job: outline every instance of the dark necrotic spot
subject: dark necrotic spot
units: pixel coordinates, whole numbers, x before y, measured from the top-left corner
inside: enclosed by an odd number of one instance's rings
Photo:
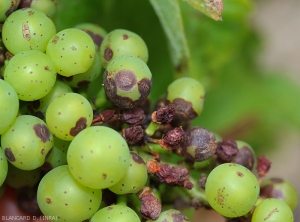
[[[133,161],[139,164],[145,164],[144,160],[137,154],[135,152],[131,151],[130,150],[130,154],[132,155],[132,159],[135,160]]]
[[[5,154],[7,158],[10,162],[14,162],[15,161],[15,157],[12,151],[11,152],[11,148],[5,148]]]
[[[90,81],[86,80],[83,80],[77,83],[77,87],[80,87],[78,88],[83,87],[89,85]]]
[[[172,221],[175,222],[180,222],[189,221],[189,220],[186,216],[179,212],[177,213],[172,213],[171,217],[172,215]]]
[[[198,116],[198,114],[194,111],[192,103],[180,98],[175,98],[172,103],[175,104],[176,113],[176,117],[173,119],[179,119],[184,121],[185,120],[191,120]]]
[[[113,55],[113,51],[108,47],[107,47],[104,52],[104,56],[105,60],[110,61],[112,59]]]
[[[47,153],[45,157],[45,159],[46,161],[49,157],[53,149],[53,146]]]
[[[245,175],[241,172],[237,172],[237,174],[239,177],[243,177]]]
[[[70,133],[71,136],[76,136],[79,132],[87,127],[87,121],[85,117],[81,117],[76,123],[75,127],[71,128]]]
[[[140,93],[142,97],[147,97],[149,95],[151,88],[152,84],[152,80],[151,80],[144,78],[142,80],[138,82],[138,87],[139,93]]]
[[[35,124],[33,127],[34,130],[36,135],[45,143],[48,141],[50,141],[50,137],[51,135],[49,130],[46,125],[40,124]]]
[[[88,33],[93,40],[95,45],[96,44],[98,46],[100,46],[103,40],[103,36],[102,36],[98,34],[96,34],[88,30],[83,30],[87,33],[87,35]]]
[[[127,34],[123,34],[123,40],[127,40],[129,37]]]
[[[106,174],[102,174],[102,178],[105,179],[106,179],[107,175]]]
[[[115,76],[115,80],[116,86],[120,89],[124,91],[128,91],[132,90],[132,88],[136,85],[137,81],[136,76],[131,70],[120,70]]]
[[[51,204],[52,202],[50,198],[46,198],[46,203]]]

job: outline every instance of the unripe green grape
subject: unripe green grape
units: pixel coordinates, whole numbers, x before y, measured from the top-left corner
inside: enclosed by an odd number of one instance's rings
[[[54,63],[57,71],[60,75],[68,77],[74,75],[85,72],[90,68],[94,60],[95,56],[95,48],[94,43],[91,37],[85,32],[79,29],[75,28],[69,28],[60,31],[53,36],[47,44],[46,53],[52,60]]]
[[[8,170],[8,162],[3,149],[0,146],[0,187],[1,187],[5,180],[7,176]]]
[[[7,82],[1,79],[0,80],[0,123],[1,121],[0,128],[0,135],[4,133],[11,125],[15,120],[17,116],[19,109],[19,101],[18,96],[16,92],[12,86]]]
[[[186,222],[190,221],[187,217],[178,210],[173,209],[169,209],[162,212],[161,213],[158,219],[154,220],[148,220],[145,222],[152,222],[150,221],[157,222],[176,222],[178,221],[182,222]]]
[[[143,159],[137,154],[131,151],[131,153],[130,151],[131,156],[129,164],[127,171],[120,181],[118,182],[114,185],[109,187],[108,189],[117,194],[122,195],[120,194],[136,193],[140,191],[145,185],[147,181],[148,177],[148,175],[147,168]]]
[[[56,0],[22,0],[20,6],[20,8],[33,8],[43,12],[50,18],[52,18],[54,15],[56,11]]]
[[[251,222],[266,222],[264,221],[273,222],[294,222],[294,218],[293,213],[289,206],[283,201],[275,198],[267,198],[258,204],[258,205],[255,209],[252,215]]]
[[[217,166],[208,175],[205,187],[205,192],[207,200],[211,207],[220,214],[224,216],[229,218],[238,217],[242,216],[246,214],[252,209],[256,202],[258,198],[259,194],[259,184],[257,179],[253,173],[243,166],[238,164],[229,163],[225,163]]]
[[[118,205],[113,205],[105,207],[101,209],[94,214],[90,220],[90,222],[112,222],[116,221],[121,222],[139,222],[141,221],[135,211],[132,210],[132,209],[125,205],[117,204]]]
[[[147,63],[149,55],[148,54],[148,49],[146,44],[142,38],[137,34],[131,31],[123,29],[115,29],[107,34],[104,38],[100,47],[100,53],[103,63],[103,67],[106,68],[110,62],[117,58],[121,56],[131,56],[139,58]]]
[[[74,27],[80,29],[84,31],[88,34],[90,35],[94,42],[96,49],[97,53],[98,52],[100,51],[100,47],[104,38],[107,34],[107,31],[103,28],[97,24],[91,23],[82,23],[78,24]],[[101,65],[102,67],[102,64]]]
[[[188,77],[183,77],[173,81],[168,87],[167,92],[167,100],[172,103],[175,104],[175,108],[177,113],[177,118],[180,120],[191,120],[200,115],[203,109],[204,100],[205,94],[205,90],[202,84],[196,80],[192,78]]]
[[[38,100],[33,101],[30,105],[30,112],[36,116],[44,120],[45,119],[46,111],[51,102],[57,97],[65,93],[73,92],[70,86],[62,81],[58,80],[56,80],[55,84],[47,95]]]
[[[55,168],[47,173],[41,180],[38,187],[37,193],[37,197],[38,205],[44,216],[57,216],[57,221],[61,222],[65,221],[80,222],[86,220],[90,218],[96,213],[100,206],[102,199],[102,190],[89,188],[79,183],[71,174],[67,165],[63,165]]]
[[[101,73],[102,67],[100,59],[98,54],[96,52],[95,57],[95,58],[92,65],[91,66],[86,72],[78,74],[63,78],[63,79],[68,85],[72,87],[77,88],[83,87],[88,85],[98,77]]]
[[[18,189],[25,187],[32,187],[34,186],[40,181],[41,177],[41,173],[40,169],[26,170],[22,170],[16,167],[10,163],[8,163],[8,173],[5,182],[7,184],[11,187]]]
[[[112,61],[107,67],[104,73],[103,79],[104,87],[107,99],[113,104],[118,107],[124,109],[130,109],[135,107],[143,103],[147,98],[150,92],[152,84],[152,74],[149,68],[145,62],[138,58],[130,56],[121,56]]]
[[[59,166],[68,164],[67,163],[67,151],[70,144],[70,141],[62,140],[54,136],[54,145],[52,151],[49,156],[45,162],[46,166],[45,167],[49,169],[52,169]]]
[[[25,8],[14,11],[5,21],[3,25],[2,32],[2,36],[3,42],[6,48],[14,55],[22,51],[29,50],[38,50],[42,52],[45,52],[48,43],[50,39],[54,36],[56,32],[56,28],[52,20],[48,18],[46,14],[36,9],[30,8]]]
[[[286,180],[279,178],[272,177],[272,178],[265,179],[261,184],[260,187],[260,197],[263,198],[275,198],[284,201],[291,209],[293,211],[295,210],[298,204],[298,194],[296,189],[293,184]]]
[[[122,178],[126,173],[129,166],[130,158],[131,158],[128,146],[125,140],[117,131],[105,126],[94,126],[83,130],[72,140],[67,153],[67,160],[70,171],[75,179],[85,186],[97,189],[103,189],[112,186],[122,179]]]
[[[19,5],[21,0],[1,0],[0,3],[0,22],[4,22],[9,15],[14,11],[16,10]]]
[[[43,165],[48,154],[49,155],[54,142],[53,141],[53,135],[52,135],[44,121],[34,116],[28,115],[22,115],[18,116],[13,124],[5,133],[1,135],[1,145],[5,152],[8,161],[16,167],[23,170],[32,170],[37,168]]]
[[[46,122],[51,132],[56,136],[61,139],[65,140],[70,141],[82,130],[91,125],[93,117],[93,111],[91,106],[88,100],[82,96],[76,93],[71,92],[62,94],[54,99],[49,105],[46,111]]]
[[[41,98],[47,95],[50,91],[54,85],[56,80],[56,70],[54,65],[50,58],[45,54],[37,50],[27,50],[19,53],[12,57],[6,66],[4,73],[4,80],[11,84],[17,93],[20,100],[27,101],[33,101]]]

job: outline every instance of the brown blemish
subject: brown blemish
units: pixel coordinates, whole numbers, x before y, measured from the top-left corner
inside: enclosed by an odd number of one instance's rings
[[[75,127],[71,128],[70,133],[71,136],[75,136],[81,131],[87,127],[87,121],[85,117],[81,117],[81,119],[80,117],[76,123]]]
[[[129,37],[127,34],[123,34],[123,40],[127,40]]]
[[[58,42],[59,38],[60,37],[56,35],[56,36],[53,37],[52,42],[54,44],[56,44]]]
[[[113,55],[113,51],[108,47],[106,47],[104,52],[104,56],[105,60],[110,61],[112,59]]]
[[[45,143],[50,140],[51,135],[49,130],[46,125],[40,124],[35,124],[33,127],[34,130],[36,135]]]
[[[16,161],[15,157],[12,151],[11,152],[11,148],[5,148],[4,152],[5,150],[5,155],[10,162],[12,162]]]
[[[22,33],[24,38],[29,41],[31,39],[29,25],[28,24],[24,22],[23,24],[22,22]]]
[[[34,14],[36,12],[30,11],[28,11],[28,15],[30,16]]]
[[[149,95],[152,84],[152,81],[148,79],[144,78],[138,82],[138,88],[139,92],[141,95],[141,97],[145,98]]]
[[[132,159],[133,159],[135,163],[141,164],[145,164],[144,160],[137,154],[135,152],[131,151],[130,152],[130,153],[132,157]]]
[[[123,91],[129,91],[135,86],[137,82],[136,75],[130,70],[120,70],[115,76],[115,82],[117,87]]]
[[[271,210],[269,214],[268,214],[266,218],[264,218],[264,221],[268,220],[275,212],[279,212],[277,208],[276,208],[272,210]]]
[[[237,172],[237,174],[239,177],[243,177],[245,175],[241,172]]]
[[[93,39],[95,45],[96,44],[99,48],[103,40],[103,36],[102,36],[98,34],[96,34],[88,30],[83,30],[88,34],[89,34],[92,39]]]
[[[173,213],[171,214],[172,220],[174,222],[180,222],[189,221],[189,220],[186,216],[181,213]]]
[[[47,153],[45,157],[45,160],[47,160],[52,152],[53,148],[53,146]]]
[[[50,198],[46,198],[46,203],[51,204],[52,202]]]
[[[175,118],[179,118],[181,120],[191,120],[198,116],[198,114],[194,111],[192,103],[180,98],[175,98],[172,103],[175,105],[176,112],[177,114]]]
[[[102,174],[102,178],[105,179],[106,179],[107,175],[106,174]]]
[[[71,47],[71,49],[74,51],[78,49],[74,46]]]

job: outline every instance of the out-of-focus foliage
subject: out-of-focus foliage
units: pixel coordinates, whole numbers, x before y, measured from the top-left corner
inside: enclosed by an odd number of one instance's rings
[[[178,35],[185,35],[187,39],[187,46],[177,45],[181,48],[188,47],[189,57],[188,65],[189,75],[197,79],[203,83],[207,91],[203,113],[194,121],[193,125],[200,125],[218,133],[225,138],[245,140],[255,149],[263,153],[265,148],[272,147],[274,139],[282,126],[290,126],[300,129],[300,120],[298,112],[300,105],[298,101],[300,97],[300,89],[281,73],[266,73],[265,69],[257,65],[257,54],[263,45],[263,41],[251,22],[250,16],[255,6],[254,0],[223,0],[224,8],[221,21],[216,21],[203,14],[182,0],[174,0],[179,7],[180,11],[174,10],[165,10],[164,13],[174,13],[166,17],[182,20],[183,30],[177,30]],[[91,0],[87,1],[77,0],[58,1],[58,11],[55,21],[58,30],[71,27],[83,22],[90,22],[98,24],[108,31],[118,28],[128,29],[137,33],[144,39],[149,49],[149,60],[148,64],[153,74],[153,89],[149,98],[154,101],[165,93],[167,86],[175,77],[176,71],[171,54],[175,52],[170,46],[172,39],[168,38],[149,0]],[[171,29],[171,33],[176,33],[175,29]]]

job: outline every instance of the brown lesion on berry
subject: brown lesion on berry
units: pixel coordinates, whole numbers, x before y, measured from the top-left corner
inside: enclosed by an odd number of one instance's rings
[[[27,22],[23,22],[22,25],[22,33],[24,38],[29,41],[31,39],[30,30],[29,26]]]
[[[87,127],[87,119],[84,117],[82,117],[78,119],[76,123],[75,127],[74,127],[70,129],[70,134],[71,136],[75,136],[81,131]]]
[[[144,160],[137,154],[135,152],[131,151],[130,152],[130,153],[134,162],[140,164],[145,164]]]
[[[136,86],[137,82],[136,76],[134,72],[130,70],[122,70],[117,73],[116,72],[115,78],[115,82],[117,87],[123,91],[130,91]]]
[[[104,57],[106,61],[110,61],[112,58],[114,53],[113,52],[109,46],[107,46],[104,51]]]
[[[59,36],[57,35],[55,35],[52,40],[52,43],[55,44],[58,42],[59,38]]]
[[[46,198],[46,202],[47,204],[51,204],[52,202],[50,198]]]
[[[238,171],[239,172],[236,172],[239,177],[243,177],[245,175],[243,173]]]
[[[48,141],[50,141],[51,135],[51,134],[47,126],[43,124],[35,124],[33,127],[34,130],[37,137],[38,136],[45,144]]]
[[[88,30],[84,29],[82,30],[85,31],[93,40],[95,45],[96,44],[99,48],[104,38],[102,35],[96,34]]]
[[[21,0],[12,0],[11,3],[10,8],[5,12],[5,16],[7,17],[13,12],[17,9],[20,4]]]
[[[127,40],[129,37],[127,34],[123,34],[123,40]]]
[[[15,162],[16,160],[14,155],[12,151],[11,152],[11,148],[5,148],[4,150],[6,158],[11,162]]]
[[[171,214],[172,220],[174,222],[180,222],[189,221],[188,217],[187,217],[183,214],[179,212],[177,213],[173,213]]]
[[[191,120],[197,117],[198,115],[193,108],[193,104],[191,102],[185,101],[186,100],[179,98],[177,98],[172,101],[172,103],[175,105],[176,115],[174,119],[176,120],[174,121],[186,121]]]
[[[77,49],[73,44],[71,48],[73,51],[77,50]]]

